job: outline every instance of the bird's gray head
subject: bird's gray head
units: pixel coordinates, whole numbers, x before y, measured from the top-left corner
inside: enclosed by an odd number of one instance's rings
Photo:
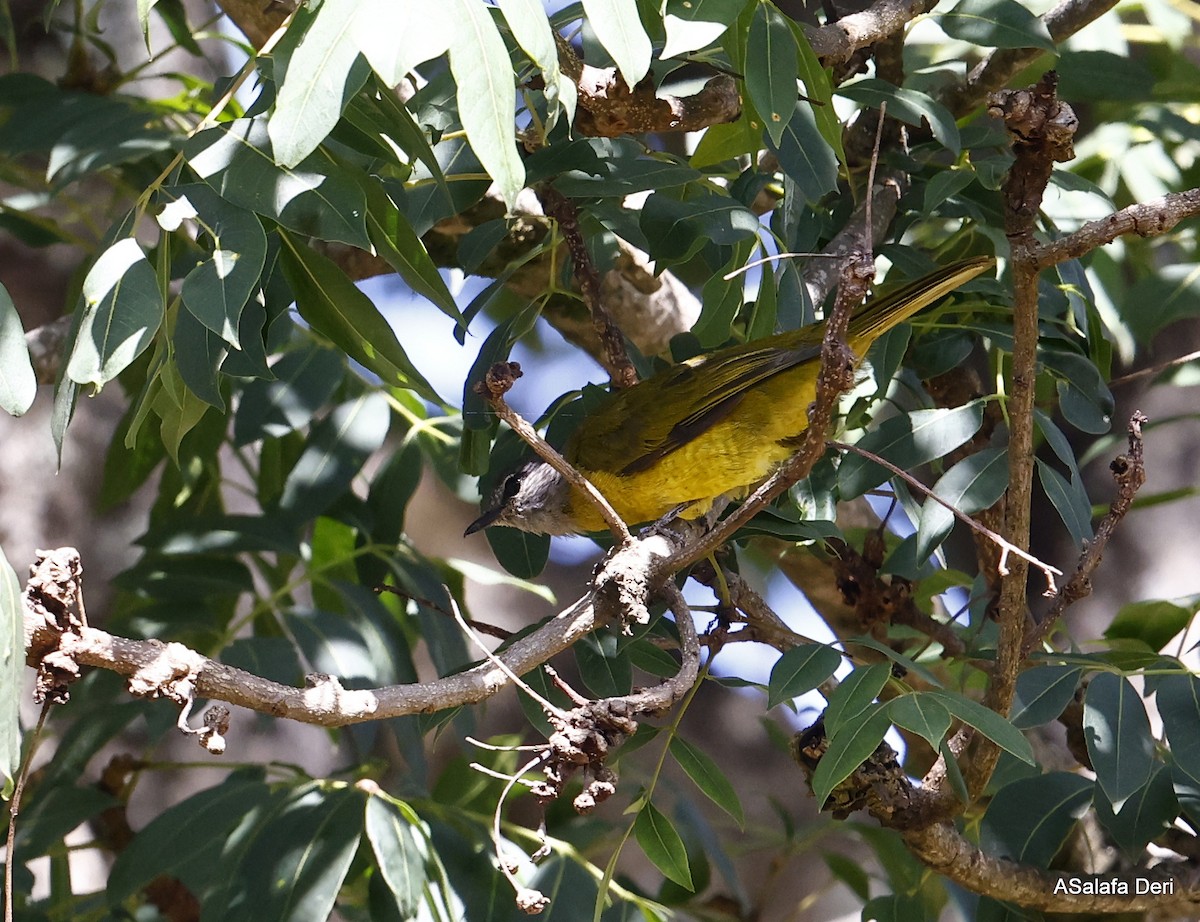
[[[572,534],[578,531],[568,512],[570,489],[565,479],[547,463],[537,459],[528,461],[502,479],[490,497],[483,514],[466,529],[465,535],[470,535],[492,525],[506,526],[530,532],[554,535]]]

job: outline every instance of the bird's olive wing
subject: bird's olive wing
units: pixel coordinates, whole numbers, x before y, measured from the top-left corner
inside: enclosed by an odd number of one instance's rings
[[[572,436],[567,446],[567,457],[584,468],[628,475],[645,470],[728,417],[749,391],[772,376],[819,356],[819,344],[795,341],[794,334],[780,344],[780,337],[772,337],[667,370],[627,390],[614,394],[610,402],[589,416]]]

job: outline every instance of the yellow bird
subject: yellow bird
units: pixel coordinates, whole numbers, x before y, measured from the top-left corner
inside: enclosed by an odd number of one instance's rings
[[[706,514],[716,498],[741,490],[762,479],[796,450],[796,439],[807,427],[807,409],[814,398],[825,322],[699,356],[610,395],[603,405],[585,417],[569,438],[563,452],[566,459],[599,489],[623,520],[631,524],[655,520],[679,506],[686,519]],[[482,515],[465,532],[469,535],[493,524],[553,535],[603,530],[604,522],[588,497],[570,487],[558,472],[543,461],[531,459],[503,479]],[[849,321],[847,343],[860,358],[876,338],[992,266],[992,258],[976,257],[948,265],[858,308]]]

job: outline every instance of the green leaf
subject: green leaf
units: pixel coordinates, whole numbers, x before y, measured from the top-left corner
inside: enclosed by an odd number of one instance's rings
[[[1148,782],[1126,800],[1119,812],[1115,812],[1102,793],[1094,799],[1098,819],[1128,856],[1135,859],[1140,856],[1148,843],[1159,836],[1173,822],[1180,812],[1180,806],[1175,794],[1170,768],[1164,765],[1158,767]]]
[[[869,899],[870,889],[870,877],[859,859],[850,857],[831,851],[824,851],[821,856],[829,868],[834,877],[843,882],[861,900],[865,902]]]
[[[173,461],[179,465],[179,450],[182,440],[200,421],[208,410],[210,405],[192,392],[185,384],[177,367],[171,362],[163,366],[158,379],[159,386],[151,400],[151,408],[160,419],[160,432],[162,443]]]
[[[1017,0],[962,0],[953,9],[943,14],[933,14],[939,21],[944,31],[951,37],[985,47],[1006,48],[1039,48],[1053,53],[1057,49],[1044,22]]]
[[[832,101],[833,89],[830,70],[825,69],[813,50],[806,34],[799,24],[789,18],[788,23],[793,32],[798,52],[799,78],[804,82],[805,95],[811,100],[810,108],[819,133],[833,152],[839,164],[845,164],[846,159],[843,144],[843,127]]]
[[[483,167],[497,184],[509,211],[514,209],[517,195],[525,185],[525,169],[517,150],[514,104],[514,74],[507,50],[487,7],[472,0],[447,0],[452,23],[449,42],[450,64],[456,86],[459,115],[471,146]]]
[[[652,255],[657,259],[673,262],[684,260],[710,241],[722,245],[728,245],[759,233],[761,226],[752,212],[724,195],[706,194],[682,201],[656,192],[648,198],[641,209],[639,225],[652,247]]]
[[[276,165],[265,120],[245,118],[223,123],[203,131],[185,141],[182,149],[190,167],[227,201],[267,217],[296,232],[369,250],[372,246],[365,225],[366,198],[360,175],[334,161],[326,151],[319,149],[291,168]]]
[[[1018,729],[1026,729],[1045,724],[1059,716],[1073,698],[1082,670],[1077,667],[1057,665],[1045,665],[1026,670],[1017,679],[1016,694],[1011,721]]]
[[[232,831],[247,816],[264,807],[269,801],[269,790],[258,769],[233,774],[220,784],[195,794],[155,816],[118,855],[110,873],[105,894],[111,906],[120,904],[158,876],[165,875],[181,880],[198,899],[204,897],[219,881],[217,861]],[[181,841],[187,841],[187,848],[179,848]]]
[[[952,717],[944,705],[936,699],[920,693],[913,693],[894,698],[888,705],[888,713],[892,723],[919,735],[929,742],[934,751],[938,750],[952,722]]]
[[[37,381],[26,342],[21,320],[7,290],[0,284],[0,408],[14,416],[22,416],[31,406],[37,392]]]
[[[841,661],[841,654],[835,648],[822,644],[802,644],[788,650],[777,660],[771,671],[768,688],[768,708],[772,708],[784,701],[797,697],[814,689],[835,672]]]
[[[967,457],[955,465],[934,484],[933,493],[962,513],[969,515],[991,506],[1002,497],[1008,485],[1008,460],[1007,449],[989,448]],[[918,561],[924,561],[937,549],[953,527],[955,517],[949,509],[930,498],[925,499],[919,520],[916,555]]]
[[[189,310],[175,311],[173,331],[171,331],[172,359],[179,376],[190,392],[209,405],[224,411],[225,402],[221,392],[219,370],[230,352],[230,346],[216,334],[204,327]]]
[[[982,705],[958,693],[940,690],[925,693],[935,696],[954,716],[975,729],[983,735],[1017,758],[1030,765],[1036,764],[1029,742],[1009,721]]]
[[[6,801],[11,797],[21,758],[20,702],[22,697],[25,661],[24,634],[24,612],[19,581],[15,572],[0,547],[0,772],[4,777],[2,796]]]
[[[1154,767],[1153,736],[1143,701],[1133,685],[1123,677],[1106,672],[1094,676],[1085,693],[1083,724],[1086,744],[1098,782],[1115,810],[1119,810],[1128,797],[1148,782]]]
[[[908,470],[942,457],[962,445],[976,433],[982,423],[982,404],[977,401],[960,407],[948,409],[918,410],[885,420],[878,428],[864,436],[858,443],[861,448],[883,457],[902,469]],[[850,499],[877,486],[890,475],[886,470],[861,455],[850,453],[843,460],[838,472],[840,495],[843,500]]]
[[[383,443],[389,427],[390,410],[384,394],[372,390],[355,400],[340,405],[313,428],[302,455],[287,477],[279,504],[282,511],[305,520],[320,514],[348,489],[353,478],[360,474],[366,461]]]
[[[640,21],[636,0],[583,0],[583,10],[598,40],[616,64],[628,87],[632,89],[649,72],[652,50],[651,42]]]
[[[316,150],[336,125],[346,102],[362,85],[367,74],[352,75],[359,51],[356,33],[366,26],[359,19],[370,14],[370,8],[356,0],[325,0],[317,10],[315,16],[288,60],[286,72],[278,89],[268,129],[276,162],[286,168],[293,168]]]
[[[1039,480],[1071,536],[1075,548],[1082,547],[1092,536],[1091,518],[1092,510],[1080,478],[1069,480],[1041,459],[1036,459]]]
[[[664,11],[665,42],[659,57],[667,59],[705,48],[721,37],[746,5],[747,0],[666,0]]]
[[[435,403],[443,402],[409,360],[391,327],[373,304],[332,261],[296,241],[290,234],[280,233],[283,244],[280,253],[282,269],[294,294],[301,316],[317,330],[348,354],[377,375],[387,384],[413,390]]]
[[[797,99],[792,115],[787,121],[779,144],[772,146],[786,175],[794,181],[808,203],[812,205],[837,188],[839,163],[835,150],[824,137],[818,126],[811,104]]]
[[[545,96],[550,110],[546,126],[547,133],[554,127],[560,106],[569,124],[574,121],[578,89],[574,82],[561,73],[554,33],[543,5],[537,0],[498,0],[498,5],[516,41],[542,72]]]
[[[876,749],[890,726],[886,707],[874,704],[867,712],[859,713],[859,718],[848,722],[841,732],[830,736],[828,748],[819,761],[812,777],[811,785],[819,807],[823,807],[833,789],[853,773]]]
[[[265,918],[282,922],[326,922],[357,850],[363,823],[363,794],[352,788],[340,788],[329,791],[311,788],[290,800],[284,809],[264,817],[245,837],[232,843],[236,851],[226,850],[221,862],[230,879],[225,901],[205,903],[202,922],[219,919],[225,922],[259,922]]]
[[[267,240],[261,224],[255,215],[231,204],[218,196],[206,185],[195,184],[163,190],[163,197],[172,203],[159,219],[162,224],[166,214],[194,218],[198,229],[212,245],[203,258],[185,277],[181,291],[183,304],[198,321],[236,349],[240,349],[239,322],[244,307],[259,285],[267,254]],[[176,228],[163,224],[168,231]]]
[[[1019,863],[1046,868],[1061,847],[1076,822],[1092,801],[1093,783],[1079,775],[1063,772],[1053,772],[1022,779],[1000,789],[992,798],[984,817],[981,833],[987,853],[1007,857]]]
[[[776,148],[780,145],[784,130],[797,108],[798,62],[796,40],[786,19],[772,2],[755,3],[748,41],[745,74],[746,88],[755,107],[763,119],[767,132]]]
[[[868,78],[839,88],[837,93],[862,105],[878,109],[881,104],[887,102],[887,115],[919,128],[923,120],[927,121],[934,137],[945,148],[956,155],[961,151],[961,143],[958,129],[952,114],[942,105],[925,93],[905,87],[897,87],[882,79]]]
[[[336,351],[312,345],[307,345],[288,352],[272,365],[274,380],[255,380],[244,387],[234,423],[234,445],[240,447],[262,438],[279,438],[306,425],[335,393],[345,374],[345,361]]]
[[[693,889],[692,876],[684,843],[666,816],[647,801],[637,815],[633,828],[636,839],[649,860],[670,880],[689,890]]]
[[[632,669],[628,655],[618,648],[618,639],[613,633],[587,635],[572,646],[578,664],[581,678],[589,691],[601,698],[613,697],[629,694],[632,687]]]
[[[737,822],[740,827],[744,825],[744,813],[738,796],[732,784],[713,759],[704,751],[680,737],[676,736],[671,739],[669,748],[672,755],[687,775],[705,795]]]
[[[464,323],[459,308],[425,246],[406,219],[380,185],[371,185],[368,195],[367,229],[377,253],[396,270],[413,291],[431,301],[445,314],[460,324]]]
[[[1158,651],[1164,649],[1173,638],[1187,627],[1193,615],[1192,608],[1184,607],[1165,600],[1143,600],[1123,605],[1105,631],[1104,636],[1108,639],[1134,639],[1143,641],[1152,649]]]
[[[354,39],[366,59],[388,88],[396,86],[416,67],[445,53],[453,25],[447,16],[447,10],[438,3],[421,7],[418,16],[416,3],[391,0],[356,0],[362,13],[354,19]]]
[[[1175,765],[1192,779],[1200,783],[1200,735],[1196,732],[1200,724],[1200,679],[1193,675],[1165,676],[1159,684],[1156,694],[1156,706],[1163,723]]]
[[[208,516],[167,519],[151,527],[136,543],[159,554],[169,555],[222,553],[232,555],[247,552],[268,552],[298,556],[300,549],[295,532],[274,516],[219,514]]]
[[[878,663],[868,666],[858,666],[842,679],[838,687],[830,696],[824,716],[826,732],[832,739],[848,724],[869,710],[891,676],[891,667],[885,663]]]
[[[425,836],[414,833],[412,825],[401,811],[381,797],[373,796],[367,799],[365,815],[365,831],[377,861],[380,872],[395,901],[395,908],[401,917],[406,919],[417,917],[427,882],[424,851],[419,843]]]
[[[83,314],[67,368],[67,377],[77,384],[93,384],[97,390],[124,370],[150,343],[163,320],[165,308],[154,270],[136,241],[131,238],[122,238],[101,253],[84,279],[82,292],[84,301]]]

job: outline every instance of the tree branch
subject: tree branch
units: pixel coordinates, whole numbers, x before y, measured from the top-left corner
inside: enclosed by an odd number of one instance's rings
[[[1005,227],[1011,250],[1014,337],[1010,394],[1008,398],[1009,432],[1009,485],[1006,494],[1005,539],[1023,550],[1028,547],[1034,463],[1033,416],[1037,364],[1039,271],[1035,230],[1041,202],[1055,162],[1070,159],[1077,120],[1070,108],[1056,98],[1056,77],[1051,71],[1034,87],[994,95],[989,106],[992,114],[1002,116],[1012,139],[1016,159],[1003,186]],[[1027,610],[1027,561],[1019,557],[1014,560],[1008,574],[1000,576],[999,631],[996,659],[982,704],[1002,716],[1009,714],[1021,661]],[[999,758],[999,746],[978,736],[963,775],[972,799],[982,794]]]
[[[875,43],[901,29],[918,16],[927,12],[936,6],[937,0],[881,0],[864,11],[852,14],[820,27],[803,26],[812,48],[825,67],[846,63],[857,50]]]
[[[1144,449],[1142,429],[1147,419],[1140,411],[1134,411],[1128,425],[1128,452],[1115,458],[1109,465],[1117,488],[1117,495],[1097,529],[1093,540],[1084,548],[1075,570],[1056,595],[1050,608],[1041,621],[1028,627],[1021,653],[1026,656],[1044,640],[1068,606],[1090,594],[1092,590],[1090,578],[1100,563],[1105,549],[1118,526],[1130,509],[1138,491],[1145,481]]]
[[[1192,918],[1200,909],[1200,892],[1186,867],[1159,866],[1152,869],[1138,869],[1118,876],[1096,876],[1057,871],[1044,871],[990,855],[971,843],[949,823],[938,823],[923,828],[904,830],[902,834],[905,842],[916,857],[933,870],[971,891],[1030,909],[1067,913],[1126,913],[1152,910],[1160,914],[1183,910]],[[1070,893],[1071,881],[1098,881],[1111,884],[1115,880],[1123,881],[1128,889],[1126,894],[1104,894]],[[1133,878],[1161,884],[1164,889],[1155,894],[1135,894]]]
[[[940,100],[958,119],[976,109],[993,92],[1005,86],[1020,72],[1048,52],[1041,48],[995,49],[969,73],[963,83],[950,88]],[[1042,19],[1055,43],[1060,43],[1114,7],[1118,0],[1062,0],[1059,5],[1045,13]]]
[[[1124,235],[1135,234],[1146,238],[1167,233],[1183,220],[1200,214],[1200,187],[1179,193],[1172,193],[1148,202],[1132,205],[1106,217],[1086,224],[1074,232],[1057,240],[1042,244],[1038,249],[1038,266],[1044,269],[1081,256]]]

